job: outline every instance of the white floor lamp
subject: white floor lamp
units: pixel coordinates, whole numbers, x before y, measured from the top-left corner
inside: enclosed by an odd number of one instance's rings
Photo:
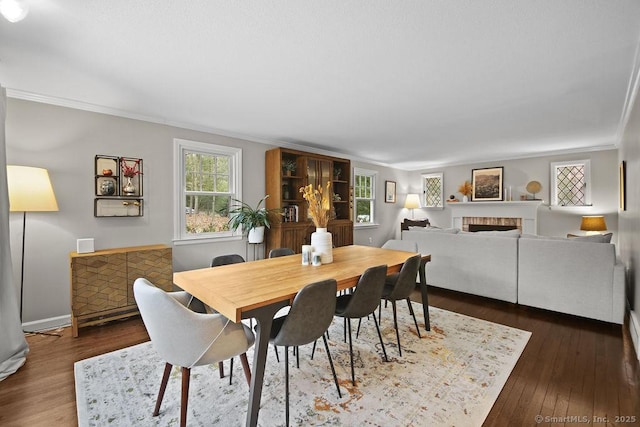
[[[23,302],[25,247],[26,221],[26,212],[58,211],[58,206],[47,170],[40,168],[23,166],[7,165],[8,192],[11,212],[23,212],[22,254],[21,265],[20,310],[20,319],[23,320]]]

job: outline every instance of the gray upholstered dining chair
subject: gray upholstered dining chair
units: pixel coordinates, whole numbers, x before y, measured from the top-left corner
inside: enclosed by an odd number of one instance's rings
[[[401,300],[406,300],[411,314],[413,318],[419,338],[421,337],[417,321],[415,315],[409,296],[415,288],[415,279],[419,269],[422,255],[418,254],[407,259],[401,268],[400,272],[387,276],[385,281],[385,285],[382,292],[382,299],[392,302],[393,315],[399,353],[402,357],[400,339],[397,321],[396,301]]]
[[[270,341],[273,345],[285,347],[285,390],[286,412],[286,425],[289,426],[289,374],[288,347],[296,347],[310,343],[322,337],[338,394],[342,398],[339,385],[327,341],[324,334],[331,324],[335,312],[336,302],[337,282],[333,279],[329,279],[307,285],[298,292],[294,299],[288,314],[274,319],[270,333]]]
[[[241,255],[235,254],[229,254],[217,256],[213,258],[210,266],[213,267],[224,265],[239,263],[245,262],[245,259]]]
[[[294,255],[295,253],[292,249],[284,247],[282,248],[277,248],[270,250],[269,255],[268,253],[268,258],[272,258],[284,256]]]
[[[251,375],[246,352],[254,343],[255,337],[251,329],[240,323],[235,323],[220,314],[205,314],[193,312],[185,306],[191,296],[185,292],[174,292],[168,293],[156,287],[145,278],[137,278],[133,286],[134,296],[144,323],[154,348],[166,363],[153,415],[158,415],[173,365],[181,367],[182,381],[182,392],[180,410],[180,426],[186,426],[190,371],[192,367],[211,364],[240,355],[247,381],[250,385]]]
[[[373,319],[384,355],[386,361],[388,361],[386,351],[379,328],[375,314],[375,310],[379,306],[386,277],[387,265],[382,265],[374,267],[368,268],[361,276],[352,294],[341,295],[337,298],[335,316],[346,318],[345,319],[348,331],[352,382],[355,387],[355,378],[351,326],[351,319],[356,318],[361,319],[371,314]]]
[[[241,255],[235,254],[228,254],[224,255],[216,256],[211,260],[211,267],[215,267],[219,266],[245,262],[245,259]],[[224,365],[222,360],[218,363],[220,379],[224,377]],[[231,358],[230,363],[230,370],[229,383],[232,384],[233,372],[233,358]],[[213,313],[217,312],[210,307],[203,304],[205,306],[205,310],[209,313]],[[252,322],[250,322],[250,327],[252,326]]]

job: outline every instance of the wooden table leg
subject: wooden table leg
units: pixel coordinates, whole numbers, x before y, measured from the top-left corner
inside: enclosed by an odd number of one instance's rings
[[[421,261],[419,270],[420,282],[420,287],[422,299],[423,310],[423,314],[425,323],[425,327],[426,331],[430,331],[429,307],[428,302],[428,295],[426,279],[426,264],[429,260],[422,258]]]
[[[259,308],[243,313],[243,318],[256,318],[256,338],[254,351],[253,370],[251,377],[250,390],[246,422],[246,426],[253,427],[257,426],[258,414],[260,406],[262,388],[266,362],[267,352],[269,344],[269,337],[273,318],[279,309],[288,305],[288,301],[284,301]]]

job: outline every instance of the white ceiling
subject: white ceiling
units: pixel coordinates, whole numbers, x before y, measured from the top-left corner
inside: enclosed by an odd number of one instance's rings
[[[640,1],[636,0],[387,0],[244,0],[26,0],[31,11],[24,21],[12,24],[0,18],[0,83],[8,89],[9,96],[78,107],[283,145],[294,144],[341,153],[353,158],[410,170],[445,165],[524,157],[551,153],[615,148],[638,66],[636,57],[640,39]]]

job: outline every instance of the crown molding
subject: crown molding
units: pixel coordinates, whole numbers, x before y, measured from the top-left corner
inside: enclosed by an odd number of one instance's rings
[[[6,88],[7,97],[103,114],[196,131],[272,146],[287,148],[335,157],[343,157],[355,161],[408,172],[432,170],[438,168],[514,160],[550,156],[610,150],[619,148],[617,144],[611,144],[585,148],[539,152],[505,157],[468,160],[435,164],[421,164],[409,166],[381,162],[358,156],[293,142],[266,139],[253,136],[195,124],[175,121],[153,116],[149,116],[109,107],[80,101],[32,93],[25,91]],[[636,61],[635,74],[627,98],[617,141],[622,137],[621,133],[626,125],[631,109],[628,105],[632,105],[640,82],[638,70],[638,61]]]

